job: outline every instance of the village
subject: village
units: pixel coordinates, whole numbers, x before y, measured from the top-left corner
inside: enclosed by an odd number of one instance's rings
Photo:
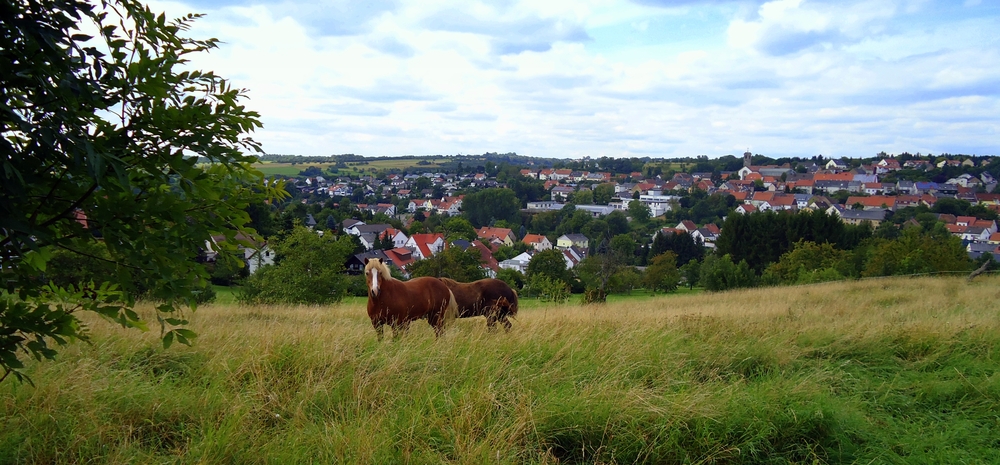
[[[976,170],[977,164],[970,158],[941,159],[911,157],[901,163],[893,156],[858,164],[857,160],[824,159],[822,164],[807,161],[796,164],[754,165],[749,151],[743,155],[743,166],[738,171],[676,172],[670,175],[644,176],[643,172],[580,171],[566,168],[519,168],[515,176],[541,184],[544,193],[521,204],[522,224],[476,224],[476,239],[447,241],[443,231],[419,231],[408,235],[413,223],[432,215],[447,218],[462,215],[465,192],[508,187],[512,177],[491,176],[483,172],[447,173],[448,172],[388,173],[353,177],[322,175],[291,177],[285,181],[296,189],[298,200],[315,207],[300,217],[306,227],[330,230],[331,228],[355,236],[363,250],[350,257],[344,267],[349,273],[359,273],[366,258],[379,258],[391,264],[406,277],[413,262],[431,257],[452,245],[465,249],[472,247],[481,254],[481,266],[487,276],[495,276],[502,268],[524,273],[535,252],[552,249],[561,251],[568,270],[595,252],[601,238],[589,237],[580,231],[557,234],[553,230],[533,230],[530,217],[547,212],[561,212],[569,205],[595,219],[624,214],[632,222],[631,208],[641,205],[659,226],[638,240],[648,246],[657,235],[688,234],[710,252],[721,233],[721,222],[669,221],[693,192],[713,198],[730,196],[731,214],[752,215],[755,212],[788,212],[821,211],[839,217],[845,224],[869,223],[873,229],[908,207],[933,209],[944,198],[967,202],[987,213],[978,217],[953,213],[938,213],[937,218],[951,234],[961,239],[971,260],[988,253],[1000,259],[1000,233],[998,233],[996,213],[1000,212],[1000,194],[994,193],[998,180],[985,169]],[[898,173],[949,171],[962,172],[944,182],[902,180]],[[333,216],[323,217],[317,206],[333,201],[334,205],[348,204],[355,213],[334,224]],[[251,274],[260,266],[274,262],[266,246],[245,252]],[[520,253],[495,257],[502,246]],[[979,160],[980,169],[995,161],[989,157]]]

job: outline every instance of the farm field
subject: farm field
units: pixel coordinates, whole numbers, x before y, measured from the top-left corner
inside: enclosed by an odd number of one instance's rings
[[[190,315],[192,329],[200,334],[193,347],[175,346],[163,351],[156,334],[127,331],[95,318],[91,322],[92,344],[68,345],[55,362],[34,363],[26,369],[36,386],[7,381],[0,386],[0,463],[572,463],[996,463],[1000,446],[1000,276],[988,276],[968,283],[962,278],[891,279],[639,298],[591,306],[536,303],[523,309],[510,333],[487,333],[484,318],[457,321],[439,340],[425,322],[418,322],[400,339],[376,342],[361,299],[330,307],[242,307],[232,304],[209,304]]]
[[[432,171],[437,170],[443,165],[452,162],[448,157],[423,157],[421,158],[375,159],[363,164],[356,162],[347,163],[348,167],[340,169],[340,173],[346,175],[357,175],[361,173],[370,173],[381,170],[396,169],[402,170],[413,169]],[[324,171],[335,163],[287,163],[267,162],[255,164],[255,167],[266,175],[273,175],[296,176],[311,165],[317,167]],[[421,162],[429,163],[422,165],[417,164]]]

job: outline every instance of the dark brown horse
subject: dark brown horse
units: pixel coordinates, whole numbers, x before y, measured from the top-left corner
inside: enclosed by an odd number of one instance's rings
[[[379,259],[370,259],[365,261],[365,275],[369,290],[368,313],[380,341],[383,336],[383,326],[389,324],[393,330],[394,337],[407,329],[411,321],[426,318],[435,331],[436,336],[440,336],[449,322],[454,320],[457,315],[456,299],[448,287],[436,278],[423,277],[404,282],[392,278],[387,265]]]
[[[488,278],[468,283],[462,283],[446,278],[440,278],[453,293],[458,305],[458,314],[460,318],[479,316],[487,316],[487,327],[492,330],[498,321],[509,331],[512,323],[507,318],[516,316],[518,309],[518,300],[517,293],[501,280]]]

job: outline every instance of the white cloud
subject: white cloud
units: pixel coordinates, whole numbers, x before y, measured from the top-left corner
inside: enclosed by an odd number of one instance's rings
[[[997,116],[1000,61],[995,35],[989,34],[996,17],[959,17],[948,22],[919,14],[930,7],[924,3],[772,1],[748,11],[715,2],[691,1],[676,9],[604,0],[581,2],[514,2],[490,4],[435,0],[355,11],[362,4],[338,3],[341,13],[357,22],[323,26],[325,10],[305,6],[282,10],[282,5],[220,6],[198,21],[192,35],[222,38],[223,47],[197,59],[195,66],[211,69],[250,90],[248,106],[260,112],[266,127],[253,136],[271,153],[386,155],[507,151],[543,156],[681,156],[739,153],[748,146],[761,153],[780,155],[865,155],[885,151],[960,152],[955,146],[996,152]],[[624,38],[592,35],[597,26],[664,38],[636,49]],[[718,39],[712,43],[690,42],[679,50],[664,27],[697,28],[691,32]],[[153,5],[176,15],[192,10],[179,2]]]

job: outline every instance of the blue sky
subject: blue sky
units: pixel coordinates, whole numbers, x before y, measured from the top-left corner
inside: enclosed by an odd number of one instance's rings
[[[204,13],[190,35],[219,38],[223,46],[194,60],[195,67],[214,70],[249,91],[248,107],[261,112],[264,128],[253,134],[268,153],[319,155],[350,153],[372,156],[506,152],[557,158],[642,156],[663,157],[738,154],[747,149],[770,156],[871,156],[878,152],[1000,154],[1000,5],[994,1],[891,0],[887,1],[778,0],[769,2],[712,0],[564,1],[335,1],[310,3],[281,0],[219,0],[193,2],[153,2],[150,6],[176,16],[190,12]]]

